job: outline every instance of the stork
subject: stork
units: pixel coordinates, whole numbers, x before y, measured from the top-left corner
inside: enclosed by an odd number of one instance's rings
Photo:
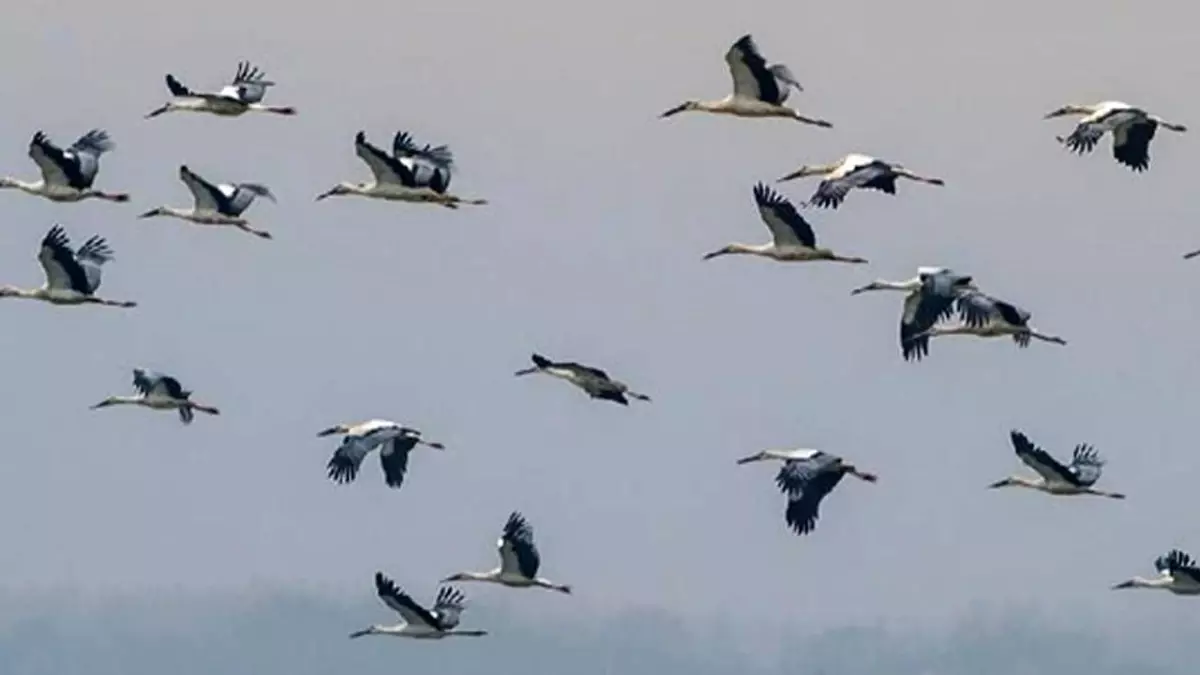
[[[801,449],[770,449],[737,460],[738,465],[761,461],[782,460],[784,463],[776,477],[776,482],[781,491],[789,497],[784,519],[795,534],[808,534],[814,530],[819,516],[820,503],[838,484],[845,475],[849,474],[867,482],[875,483],[878,476],[861,470],[837,456],[819,450]]]
[[[1027,311],[978,291],[972,291],[959,295],[957,302],[961,322],[956,325],[936,325],[915,335],[914,340],[935,336],[960,334],[988,338],[1010,336],[1019,347],[1027,347],[1033,339],[1060,345],[1068,344],[1063,338],[1039,332],[1030,326],[1031,313]]]
[[[443,583],[454,581],[476,581],[493,583],[515,588],[539,587],[557,591],[568,595],[573,591],[569,585],[559,584],[537,576],[540,565],[540,556],[533,539],[533,530],[521,513],[514,511],[508,518],[501,537],[497,543],[500,557],[500,566],[488,572],[460,572],[443,579]]]
[[[39,300],[58,305],[72,305],[91,304],[127,308],[137,307],[137,303],[132,301],[116,301],[99,298],[95,294],[101,284],[102,266],[113,258],[113,253],[105,239],[97,235],[90,238],[77,250],[72,250],[69,239],[60,225],[54,225],[42,239],[38,259],[43,269],[46,281],[42,287],[34,289],[23,289],[10,286],[0,286],[0,298],[11,297]]]
[[[859,257],[845,257],[818,246],[815,234],[809,223],[801,216],[792,203],[761,182],[755,185],[753,192],[760,216],[772,234],[773,242],[757,245],[733,243],[705,255],[705,260],[728,254],[745,254],[761,256],[782,262],[805,262],[822,260],[849,263],[868,263],[866,259]]]
[[[406,474],[410,452],[418,445],[440,450],[445,449],[441,443],[424,440],[420,431],[388,420],[374,419],[354,424],[341,424],[325,429],[318,433],[318,437],[340,434],[344,435],[341,444],[327,464],[328,477],[336,483],[347,484],[354,481],[365,457],[376,448],[380,448],[380,458],[386,484],[392,488],[401,488]]]
[[[164,76],[167,86],[173,98],[160,107],[145,115],[147,119],[169,112],[180,111],[208,113],[224,117],[235,117],[247,112],[262,112],[288,116],[296,115],[296,108],[289,106],[270,106],[262,103],[268,87],[275,86],[274,82],[265,79],[265,73],[245,61],[239,63],[233,80],[216,93],[192,91],[171,74]]]
[[[894,196],[896,192],[896,179],[903,178],[932,185],[942,186],[945,182],[941,178],[928,177],[917,174],[898,164],[887,162],[864,154],[849,154],[838,161],[827,165],[806,165],[780,178],[777,182],[784,182],[807,176],[823,176],[813,196],[804,204],[833,209],[837,209],[851,189],[875,189]]]
[[[486,630],[457,630],[461,614],[466,606],[465,596],[455,588],[446,586],[440,589],[432,608],[426,609],[380,572],[375,573],[376,593],[383,603],[401,616],[404,622],[393,625],[373,625],[363,630],[350,634],[350,639],[370,635],[384,635],[423,639],[438,639],[454,636],[467,636],[474,637],[488,635]]]
[[[133,369],[133,385],[139,394],[131,396],[120,395],[107,397],[90,408],[99,409],[115,405],[136,405],[155,410],[177,410],[182,424],[190,424],[194,418],[194,411],[198,411],[211,415],[219,415],[219,410],[214,407],[201,404],[191,400],[191,391],[184,389],[176,378],[162,373],[140,369]]]
[[[1114,585],[1112,589],[1141,588],[1150,588],[1166,590],[1178,595],[1200,595],[1200,569],[1190,555],[1178,549],[1172,549],[1167,553],[1158,557],[1155,561],[1155,567],[1159,574],[1158,578],[1148,579],[1136,577]]]
[[[483,205],[489,203],[484,199],[466,199],[445,192],[449,179],[447,153],[438,152],[438,148],[430,148],[427,154],[431,157],[441,156],[441,167],[428,175],[416,161],[419,156],[411,150],[411,143],[402,143],[400,150],[409,154],[398,157],[391,155],[366,140],[365,132],[359,131],[355,137],[355,152],[370,168],[374,177],[374,181],[358,183],[341,182],[315,198],[319,201],[334,196],[351,195],[395,201],[439,204],[447,208],[456,209],[460,204]],[[439,161],[425,157],[426,161],[432,163],[433,167],[439,167]],[[393,145],[402,138],[398,133]]]
[[[613,379],[603,370],[573,362],[559,362],[553,361],[535,352],[531,357],[535,366],[515,372],[515,377],[538,373],[542,373],[568,382],[580,388],[592,398],[611,401],[627,406],[629,398],[647,402],[651,401],[649,396],[630,390],[626,384]]]
[[[721,100],[711,101],[689,100],[662,113],[660,117],[665,118],[687,111],[697,111],[746,117],[777,117],[790,118],[811,125],[827,128],[833,127],[830,122],[805,116],[785,104],[792,86],[800,92],[802,88],[787,66],[780,64],[768,65],[751,36],[747,34],[738,39],[724,55],[733,81],[733,93]]]
[[[1116,499],[1126,499],[1124,494],[1098,490],[1093,487],[1100,477],[1104,463],[1093,447],[1087,444],[1075,445],[1070,465],[1062,464],[1046,451],[1030,441],[1025,434],[1013,429],[1010,433],[1011,442],[1019,459],[1040,476],[1033,479],[1018,475],[1009,477],[989,485],[989,488],[1018,487],[1036,490],[1054,495],[1071,495],[1090,494]]]
[[[95,189],[93,185],[100,167],[99,161],[101,156],[115,147],[107,132],[101,129],[92,129],[79,138],[68,148],[64,150],[51,141],[42,130],[35,133],[29,145],[28,154],[38,166],[42,176],[40,181],[27,181],[10,177],[0,177],[0,188],[16,189],[57,202],[76,202],[86,199],[93,198],[116,202],[127,202],[131,198],[125,193],[111,193]]]
[[[186,165],[180,165],[178,172],[179,177],[193,195],[194,203],[191,208],[162,206],[140,214],[139,218],[171,217],[202,225],[231,226],[264,239],[273,238],[269,232],[251,227],[246,219],[241,216],[258,197],[263,197],[275,202],[275,195],[263,184],[246,182],[214,184],[195,173]]]
[[[1083,115],[1072,132],[1066,137],[1058,136],[1057,140],[1070,150],[1081,155],[1091,152],[1106,132],[1111,133],[1113,141],[1112,149],[1115,160],[1136,172],[1143,172],[1149,168],[1149,145],[1159,126],[1178,133],[1187,131],[1186,126],[1167,121],[1160,117],[1120,101],[1106,101],[1087,105],[1072,104],[1064,106],[1046,114],[1044,118],[1048,119],[1070,115]]]
[[[915,277],[899,282],[879,279],[851,291],[851,296],[871,291],[890,290],[906,292],[901,315],[899,336],[902,355],[906,361],[914,359],[919,360],[928,354],[929,336],[921,334],[935,325],[936,321],[952,317],[954,301],[967,292],[976,290],[972,276],[959,274],[945,267],[919,267]]]

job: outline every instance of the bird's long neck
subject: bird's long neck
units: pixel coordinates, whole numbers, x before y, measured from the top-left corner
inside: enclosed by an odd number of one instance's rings
[[[40,195],[45,187],[44,181],[40,180],[34,181],[26,181],[19,179],[8,177],[0,178],[0,188],[6,188],[17,189],[30,194]]]
[[[48,294],[48,287],[44,287],[35,289],[26,289],[14,287],[5,287],[5,291],[4,295],[0,297],[13,297],[27,299],[44,299]]]
[[[1017,475],[1008,478],[1001,487],[1017,487],[1038,490],[1045,490],[1047,486],[1043,480],[1039,479],[1033,479]]]
[[[1142,577],[1134,577],[1127,582],[1130,587],[1139,588],[1152,588],[1165,589],[1171,587],[1174,581],[1172,577],[1164,575],[1159,577],[1151,579],[1147,579]]]
[[[486,572],[481,572],[469,571],[460,573],[453,578],[458,581],[469,581],[492,582],[498,581],[501,571],[499,568]]]
[[[142,395],[119,395],[108,397],[105,401],[105,405],[145,405],[147,401]]]

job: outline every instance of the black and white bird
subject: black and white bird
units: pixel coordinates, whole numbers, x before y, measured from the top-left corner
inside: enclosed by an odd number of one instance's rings
[[[127,202],[131,198],[125,193],[111,193],[93,188],[100,166],[100,157],[115,147],[107,132],[101,129],[91,129],[64,150],[51,141],[47,135],[41,131],[36,132],[29,145],[28,154],[39,167],[43,179],[36,181],[27,181],[10,177],[0,177],[0,188],[13,188],[57,202],[76,202],[91,198],[117,202]]]
[[[1075,104],[1064,106],[1045,115],[1045,119],[1071,115],[1083,115],[1072,132],[1066,137],[1057,137],[1058,141],[1076,154],[1084,154],[1092,151],[1105,133],[1111,133],[1113,141],[1113,155],[1116,161],[1139,173],[1149,168],[1149,145],[1159,126],[1175,132],[1186,132],[1186,126],[1169,122],[1156,115],[1152,115],[1141,109],[1120,101],[1105,101],[1096,104],[1082,105]]]
[[[34,289],[23,289],[11,286],[0,286],[0,298],[11,297],[39,300],[58,305],[71,305],[92,304],[128,308],[137,307],[137,302],[107,300],[94,295],[100,286],[102,266],[113,258],[113,253],[105,239],[97,235],[91,237],[76,251],[71,248],[70,241],[61,225],[54,225],[43,238],[38,255],[46,280],[42,287]]]
[[[875,189],[890,195],[896,195],[896,182],[899,177],[932,185],[944,186],[943,179],[919,175],[898,164],[887,162],[864,154],[848,154],[837,162],[825,165],[804,166],[780,178],[778,183],[815,175],[823,177],[814,193],[805,205],[837,209],[851,189]]]
[[[253,228],[242,215],[257,198],[262,197],[276,202],[275,197],[268,187],[262,184],[248,182],[215,184],[199,176],[186,165],[181,165],[178,171],[179,177],[193,195],[194,203],[191,208],[163,206],[142,213],[138,218],[171,217],[202,225],[231,226],[265,239],[271,239],[272,235],[266,231]]]
[[[736,460],[739,465],[761,461],[782,460],[784,463],[776,477],[776,482],[781,491],[788,497],[785,519],[790,528],[797,534],[807,534],[814,530],[819,516],[820,503],[838,484],[846,474],[850,474],[862,480],[873,483],[877,481],[877,476],[861,470],[837,456],[819,450],[801,449],[767,450]]]
[[[328,477],[336,483],[345,484],[354,481],[365,457],[376,448],[380,448],[380,459],[386,484],[392,488],[401,488],[407,471],[410,452],[418,445],[440,450],[445,449],[441,443],[424,440],[420,431],[388,420],[374,419],[354,424],[341,424],[325,429],[318,433],[318,437],[340,434],[344,435],[341,444],[327,464]]]
[[[667,118],[684,111],[697,111],[746,117],[784,117],[820,127],[830,128],[833,124],[824,120],[804,116],[785,104],[791,88],[803,89],[786,65],[768,65],[751,36],[747,34],[738,39],[724,55],[733,81],[733,93],[720,100],[711,101],[689,100],[662,113],[660,117]]]
[[[359,131],[355,138],[355,152],[371,169],[374,180],[366,182],[341,182],[316,197],[317,202],[332,196],[352,195],[394,201],[435,203],[453,209],[461,204],[482,205],[489,203],[484,199],[465,199],[447,192],[453,157],[446,146],[417,148],[405,132],[399,132],[393,141],[393,155],[367,141],[364,131]]]
[[[1027,347],[1033,339],[1060,345],[1068,344],[1063,338],[1039,332],[1030,326],[1031,313],[1014,305],[978,291],[971,291],[958,295],[957,305],[961,322],[950,325],[935,325],[915,335],[914,340],[943,335],[969,335],[987,338],[1010,336],[1019,347]]]
[[[1114,585],[1112,589],[1141,588],[1149,588],[1166,590],[1178,595],[1200,595],[1200,568],[1190,555],[1178,549],[1173,549],[1155,559],[1155,568],[1160,573],[1158,577],[1150,579],[1136,577]]]
[[[521,513],[514,511],[508,518],[501,537],[497,543],[500,557],[500,566],[488,572],[460,572],[444,579],[443,583],[455,581],[475,581],[488,582],[516,588],[540,587],[567,594],[571,594],[571,586],[559,584],[537,576],[540,566],[540,556],[533,539],[533,530]]]
[[[275,86],[274,82],[265,79],[265,74],[248,62],[239,62],[234,79],[216,93],[192,91],[171,74],[164,76],[167,86],[173,98],[160,107],[147,114],[146,118],[152,118],[167,112],[182,111],[207,113],[225,117],[239,116],[247,112],[263,112],[289,116],[296,115],[296,108],[289,106],[272,106],[261,103],[269,86]]]
[[[375,573],[375,583],[378,596],[383,603],[401,616],[404,621],[394,625],[373,625],[363,630],[350,634],[350,639],[370,635],[384,635],[423,639],[438,639],[455,636],[486,636],[487,630],[462,630],[457,628],[460,622],[460,617],[466,606],[465,596],[456,588],[445,586],[441,587],[432,608],[425,608],[380,572]]]
[[[705,260],[728,254],[745,254],[759,256],[782,262],[830,261],[848,263],[868,263],[864,258],[842,256],[826,248],[819,247],[812,227],[800,214],[791,202],[760,181],[752,190],[761,219],[772,234],[772,242],[757,245],[732,243],[705,255]]]
[[[1125,494],[1098,490],[1093,487],[1100,477],[1105,463],[1089,444],[1076,444],[1070,464],[1064,465],[1047,452],[1030,441],[1026,435],[1016,429],[1009,433],[1011,442],[1019,459],[1038,474],[1038,479],[1015,475],[991,484],[988,488],[1018,487],[1036,490],[1054,495],[1070,495],[1091,494],[1117,499],[1125,499]]]
[[[873,291],[889,290],[906,292],[900,320],[899,339],[902,354],[905,360],[920,359],[928,354],[929,336],[924,334],[940,320],[949,319],[953,314],[955,300],[965,293],[977,290],[971,276],[957,273],[946,267],[919,267],[915,277],[899,282],[879,279],[851,291],[852,295]]]
[[[592,398],[611,401],[627,406],[630,398],[647,402],[651,400],[649,396],[630,390],[626,384],[613,379],[603,370],[573,362],[563,362],[553,361],[535,352],[531,357],[535,366],[517,371],[514,375],[519,376],[541,373],[566,381],[580,388]]]
[[[133,369],[133,385],[139,394],[131,396],[111,396],[90,407],[98,409],[116,405],[134,405],[156,410],[177,410],[182,423],[189,424],[193,421],[195,410],[211,415],[221,414],[216,407],[200,404],[190,399],[192,392],[183,388],[179,381],[174,377],[158,372],[140,369]]]

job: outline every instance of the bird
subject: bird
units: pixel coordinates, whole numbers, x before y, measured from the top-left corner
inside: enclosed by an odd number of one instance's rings
[[[440,152],[438,148],[414,151],[410,140],[400,143],[402,132],[394,139],[394,146],[400,144],[400,151],[408,154],[397,157],[368,142],[364,131],[358,131],[355,137],[355,152],[370,168],[374,177],[374,181],[358,183],[341,182],[316,197],[317,201],[340,195],[353,195],[395,201],[436,203],[453,210],[461,204],[482,205],[489,203],[484,199],[466,199],[445,192],[449,179],[449,150],[443,146],[438,146],[446,152]],[[431,165],[435,170],[429,173]]]
[[[216,93],[196,92],[183,85],[172,73],[165,76],[167,86],[173,98],[160,107],[145,115],[147,119],[169,112],[180,111],[201,112],[226,117],[239,116],[249,111],[270,113],[287,116],[295,115],[297,111],[293,106],[271,106],[261,103],[268,88],[276,83],[264,79],[266,74],[244,60],[238,66],[233,80]]]
[[[260,196],[275,202],[276,198],[267,186],[257,183],[230,183],[214,184],[195,173],[186,165],[180,165],[178,172],[179,177],[193,195],[194,203],[191,208],[182,208],[163,206],[141,213],[138,218],[171,217],[202,225],[231,226],[264,239],[271,239],[272,235],[266,231],[252,228],[241,215]]]
[[[828,249],[817,246],[815,233],[810,225],[800,214],[792,203],[760,181],[753,187],[753,193],[761,218],[772,234],[772,242],[759,245],[733,243],[705,255],[705,260],[728,254],[747,254],[765,257],[782,262],[803,262],[823,260],[847,263],[868,263],[866,259],[859,257],[847,257],[839,255]]]
[[[1200,569],[1190,555],[1178,549],[1173,549],[1155,559],[1155,567],[1159,574],[1158,578],[1150,579],[1136,577],[1114,585],[1112,589],[1141,588],[1152,588],[1166,590],[1178,595],[1200,595]]]
[[[101,155],[116,148],[107,132],[101,129],[92,129],[80,137],[68,148],[64,150],[52,142],[44,132],[36,131],[29,145],[28,154],[39,167],[42,177],[40,181],[26,181],[10,177],[0,177],[0,188],[16,189],[57,202],[76,202],[86,199],[93,198],[116,202],[127,202],[131,197],[125,193],[112,193],[94,189],[93,185],[100,166],[99,162]]]
[[[211,415],[220,415],[219,409],[191,401],[192,392],[184,389],[176,377],[157,372],[140,369],[133,369],[133,385],[139,394],[131,396],[111,396],[90,407],[94,410],[116,405],[137,405],[156,410],[177,410],[182,424],[190,424],[194,418],[194,411],[198,411]]]
[[[393,138],[393,156],[409,170],[415,185],[428,187],[436,192],[444,194],[448,190],[454,163],[453,153],[447,145],[432,146],[428,144],[418,147],[412,136],[407,131],[398,131]]]
[[[849,474],[872,484],[878,480],[876,475],[859,469],[836,455],[813,449],[798,448],[781,450],[775,449],[766,450],[737,460],[738,465],[761,461],[780,460],[784,462],[776,478],[776,482],[781,491],[789,497],[785,513],[785,521],[796,534],[808,534],[816,528],[821,500],[832,491],[845,475]]]
[[[938,320],[950,318],[953,314],[955,300],[965,293],[977,289],[971,276],[957,273],[947,267],[918,267],[917,276],[900,282],[879,279],[851,291],[851,295],[880,290],[893,290],[906,292],[901,315],[899,336],[902,355],[906,361],[915,359],[919,360],[928,354],[929,337],[921,334],[935,325]]]
[[[573,362],[559,362],[553,361],[535,352],[531,357],[534,367],[516,371],[514,376],[522,376],[537,373],[543,373],[567,381],[583,390],[590,398],[611,401],[628,407],[630,398],[647,402],[651,401],[650,396],[630,390],[626,384],[613,379],[603,370]]]
[[[802,92],[802,87],[786,65],[778,64],[768,66],[751,35],[747,34],[741,37],[730,47],[725,56],[733,82],[733,93],[721,100],[711,101],[689,100],[662,113],[660,118],[667,118],[684,111],[697,111],[746,117],[780,117],[789,118],[818,127],[829,128],[833,126],[830,122],[804,116],[784,104],[792,88]]]
[[[327,465],[328,477],[336,483],[347,484],[354,481],[363,460],[371,451],[381,446],[380,458],[386,484],[392,488],[401,488],[407,471],[409,454],[418,444],[443,451],[443,444],[424,440],[420,431],[388,420],[374,419],[354,424],[341,424],[319,431],[318,437],[343,434],[344,438]]]
[[[505,586],[516,588],[540,587],[568,594],[572,592],[571,586],[557,583],[537,576],[540,565],[540,556],[534,541],[532,528],[520,512],[513,511],[507,519],[501,538],[497,542],[501,562],[499,567],[487,572],[462,572],[451,575],[442,580],[442,583],[457,581],[477,581],[495,583]]]
[[[43,269],[46,281],[42,287],[34,289],[23,289],[11,286],[0,286],[0,298],[11,297],[39,300],[58,305],[72,305],[91,304],[127,308],[137,307],[137,303],[132,301],[114,301],[95,296],[101,282],[102,266],[113,258],[113,253],[105,239],[97,235],[91,237],[76,251],[71,248],[70,240],[61,226],[56,224],[47,233],[41,241],[38,259]]]
[[[1045,115],[1044,120],[1070,115],[1083,115],[1072,132],[1066,137],[1060,136],[1056,139],[1070,150],[1081,155],[1092,151],[1106,132],[1111,132],[1113,140],[1113,155],[1116,161],[1136,172],[1143,172],[1149,168],[1149,145],[1159,126],[1178,133],[1187,132],[1187,126],[1166,121],[1141,109],[1119,101],[1106,101],[1089,105],[1072,104],[1061,107]]]
[[[375,572],[375,583],[378,596],[383,603],[401,615],[403,622],[395,625],[373,625],[365,629],[350,634],[350,639],[370,635],[385,635],[423,639],[438,639],[454,636],[467,636],[474,637],[488,635],[486,630],[459,630],[460,615],[466,607],[465,596],[457,589],[447,586],[440,588],[433,607],[429,610],[418,603],[381,572]]]
[[[837,209],[851,189],[858,188],[879,190],[890,195],[896,195],[896,178],[904,178],[919,182],[940,186],[944,185],[944,179],[919,175],[898,164],[887,162],[864,154],[848,154],[837,162],[825,165],[804,166],[780,178],[777,182],[784,182],[803,177],[817,175],[823,177],[812,197],[804,204],[825,208]]]
[[[1019,459],[1040,475],[1034,479],[1018,475],[1012,476],[991,484],[988,488],[1019,487],[1037,490],[1054,495],[1070,495],[1091,494],[1117,499],[1126,499],[1124,494],[1098,490],[1093,487],[1101,475],[1104,462],[1089,444],[1078,444],[1074,449],[1071,464],[1063,465],[1047,452],[1029,440],[1025,434],[1018,430],[1011,430],[1010,435],[1011,442]]]
[[[1031,313],[1014,305],[978,291],[962,293],[956,300],[961,320],[957,325],[935,325],[913,336],[917,340],[935,336],[961,334],[987,338],[1010,336],[1019,347],[1027,347],[1033,339],[1064,346],[1068,343],[1061,337],[1041,333],[1030,326]]]

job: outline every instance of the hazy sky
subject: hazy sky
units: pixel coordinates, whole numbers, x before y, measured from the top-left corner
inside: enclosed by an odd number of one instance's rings
[[[546,576],[575,585],[575,596],[474,588],[473,597],[542,616],[581,616],[645,607],[679,615],[817,628],[864,621],[954,617],[973,607],[1018,604],[1112,623],[1192,617],[1187,599],[1106,590],[1174,545],[1200,553],[1200,522],[1188,515],[1200,462],[1194,442],[1198,266],[1179,259],[1200,242],[1191,184],[1197,132],[1155,138],[1150,172],[1139,176],[1112,161],[1107,138],[1091,157],[1074,157],[1054,141],[1072,122],[1040,118],[1063,103],[1119,98],[1200,128],[1194,39],[1200,8],[1181,1],[1100,6],[1075,0],[1054,3],[696,2],[349,2],[288,5],[211,0],[202,8],[117,0],[105,3],[33,2],[8,7],[0,33],[7,102],[0,123],[0,174],[36,177],[26,144],[39,127],[65,145],[92,126],[107,128],[119,147],[104,159],[98,187],[133,192],[133,204],[56,204],[14,192],[1,193],[0,283],[38,286],[37,242],[55,221],[78,243],[98,232],[115,248],[102,293],[142,303],[132,312],[4,301],[0,349],[6,423],[0,426],[0,587],[13,592],[82,588],[101,593],[284,587],[368,599],[377,568],[424,596],[442,574],[494,565],[496,536],[509,510],[521,509],[535,527]],[[728,241],[766,241],[750,192],[752,183],[856,150],[946,178],[945,189],[904,183],[897,198],[857,192],[839,210],[810,216],[823,244],[871,259],[869,267],[700,258]],[[922,364],[904,363],[896,343],[899,293],[849,297],[848,290],[875,277],[902,279],[924,264],[950,265],[1033,312],[1037,325],[1069,339],[1069,347],[945,339]],[[491,206],[454,210],[349,199],[312,202],[330,184],[369,177],[351,144],[358,129],[386,147],[397,128],[452,147],[460,164],[453,191],[492,199]],[[788,63],[806,88],[789,103],[836,124],[831,131],[783,121],[656,115],[686,98],[722,98],[730,88],[723,52],[750,31],[770,61]],[[845,483],[826,501],[818,531],[804,539],[787,532],[771,466],[735,467],[734,458],[771,446],[819,446],[881,475],[879,484]],[[314,437],[324,426],[376,416],[416,425],[450,449],[414,454],[404,490],[386,489],[373,456],[353,486],[330,484],[323,468],[337,442]],[[1021,468],[1006,439],[1015,426],[1058,455],[1086,440],[1110,460],[1102,485],[1131,495],[1125,502],[986,491],[984,485]],[[134,216],[159,204],[191,204],[175,170],[183,162],[210,179],[266,182],[280,197],[247,213],[276,240]],[[140,116],[165,101],[164,72],[200,90],[221,85],[247,57],[276,81],[268,101],[300,108],[299,117]],[[166,369],[223,413],[183,428],[174,416],[133,409],[86,410],[107,394],[128,393],[133,366]],[[601,366],[655,399],[629,408],[589,400],[562,382],[511,377],[533,351]],[[797,202],[810,195],[814,180],[781,186]]]

